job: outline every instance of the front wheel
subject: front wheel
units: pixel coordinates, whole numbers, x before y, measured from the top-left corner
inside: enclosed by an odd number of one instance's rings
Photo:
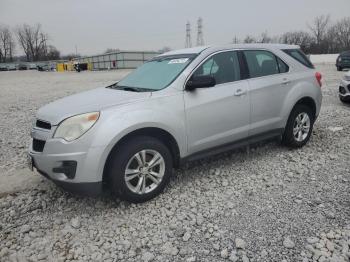
[[[339,98],[342,103],[344,103],[349,104],[350,102],[350,98],[348,97],[350,96],[346,97],[339,95]]]
[[[342,71],[342,67],[338,66],[337,67],[337,71]]]
[[[314,121],[314,117],[312,111],[309,106],[301,105],[296,105],[292,111],[289,117],[284,133],[282,141],[287,146],[296,148],[304,146],[308,141],[311,135]]]
[[[135,203],[139,203],[147,201],[155,197],[163,191],[168,182],[172,172],[173,162],[171,154],[168,148],[160,141],[152,137],[142,136],[144,137],[137,137],[124,142],[117,150],[112,157],[108,172],[111,182],[112,191],[124,200]]]

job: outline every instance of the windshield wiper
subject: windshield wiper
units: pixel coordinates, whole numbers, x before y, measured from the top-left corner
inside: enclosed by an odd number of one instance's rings
[[[156,91],[155,89],[141,88],[137,87],[123,86],[119,86],[116,84],[114,84],[108,87],[111,88],[118,90],[121,90],[135,92],[147,92]]]
[[[116,86],[115,89],[116,89],[127,91],[136,92],[140,92],[142,91],[138,88],[125,86]]]

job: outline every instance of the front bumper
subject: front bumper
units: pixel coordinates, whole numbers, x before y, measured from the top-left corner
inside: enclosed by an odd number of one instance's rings
[[[87,195],[96,195],[102,192],[102,185],[103,169],[101,170],[101,160],[105,147],[92,147],[87,141],[79,140],[71,142],[67,142],[62,139],[52,138],[53,130],[48,130],[36,127],[34,127],[31,135],[33,139],[32,140],[29,149],[29,155],[32,160],[33,167],[41,174],[66,190],[77,193]],[[34,142],[38,140],[42,141],[42,145],[38,146]]]
[[[103,190],[103,186],[102,182],[82,183],[72,183],[64,181],[55,180],[53,179],[47,174],[39,169],[35,166],[35,162],[34,160],[33,166],[38,172],[39,173],[48,179],[52,181],[57,185],[67,191],[73,193],[86,196],[97,196],[101,194]]]

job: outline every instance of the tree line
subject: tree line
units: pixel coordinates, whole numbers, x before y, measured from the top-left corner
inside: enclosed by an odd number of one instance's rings
[[[308,54],[322,54],[339,53],[346,50],[350,50],[350,17],[340,19],[334,23],[332,23],[329,15],[322,15],[315,18],[312,23],[307,25],[308,31],[303,30],[291,31],[278,36],[269,36],[267,32],[262,33],[259,37],[248,35],[241,41],[236,37],[233,38],[233,43],[278,43],[299,45],[304,52]]]
[[[304,52],[308,54],[319,54],[338,53],[346,50],[350,50],[350,17],[343,18],[333,23],[332,23],[329,15],[322,15],[315,18],[311,24],[307,25],[308,30],[300,30],[287,32],[281,35],[270,37],[266,31],[257,37],[248,35],[242,40],[234,37],[232,43],[282,43],[299,45]],[[0,62],[12,62],[14,59],[14,53],[17,46],[23,51],[25,57],[20,57],[20,60],[31,61],[39,61],[63,59],[69,59],[77,56],[73,54],[61,57],[60,53],[54,46],[49,44],[49,38],[48,34],[44,32],[40,24],[33,25],[23,24],[12,29],[8,26],[4,25],[0,25]],[[120,49],[109,49],[105,52],[111,52]],[[166,51],[171,48],[166,47]],[[164,49],[158,51],[164,52]]]
[[[23,24],[11,30],[9,26],[4,25],[0,25],[0,62],[12,62],[14,59],[14,52],[17,45],[23,52],[25,57],[21,60],[30,61],[38,61],[53,60],[60,59],[60,53],[54,46],[49,44],[49,38],[48,34],[43,31],[40,24],[33,25]]]

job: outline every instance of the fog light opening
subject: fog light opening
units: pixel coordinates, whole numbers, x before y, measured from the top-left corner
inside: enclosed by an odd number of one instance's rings
[[[61,177],[57,179],[63,180],[67,179],[74,179],[76,173],[77,163],[76,161],[63,161],[62,160],[61,165],[62,166],[56,167],[52,169],[53,173],[64,175]],[[63,177],[64,176],[66,177]]]

